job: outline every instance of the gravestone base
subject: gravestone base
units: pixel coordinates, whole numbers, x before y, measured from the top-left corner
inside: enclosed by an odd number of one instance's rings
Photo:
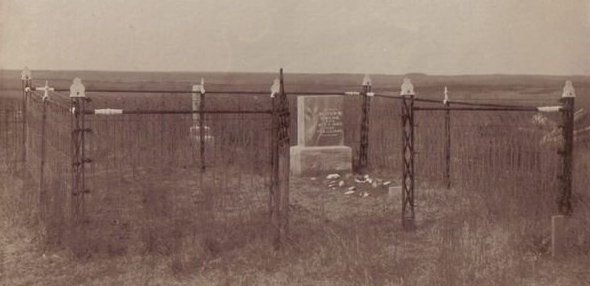
[[[296,176],[317,176],[332,173],[346,173],[352,171],[352,148],[345,146],[293,146],[290,150],[290,161],[291,173]]]

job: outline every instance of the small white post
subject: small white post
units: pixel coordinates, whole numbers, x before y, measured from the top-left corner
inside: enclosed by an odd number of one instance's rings
[[[567,219],[565,215],[553,215],[551,221],[551,235],[552,233],[551,242],[551,253],[553,257],[559,257],[564,255],[565,249],[565,238],[566,226],[565,226]]]
[[[270,89],[271,92],[270,97],[273,98],[278,94],[280,93],[280,80],[277,78],[275,78],[272,85]]]

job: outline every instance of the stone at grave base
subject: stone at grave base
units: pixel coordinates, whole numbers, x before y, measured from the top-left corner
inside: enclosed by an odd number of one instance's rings
[[[301,146],[293,146],[290,150],[291,162],[290,160],[291,174],[298,176],[316,176],[331,173],[346,173],[352,171],[352,148],[345,146],[315,146],[311,147]]]

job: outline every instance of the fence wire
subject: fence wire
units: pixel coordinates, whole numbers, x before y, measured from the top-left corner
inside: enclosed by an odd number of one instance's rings
[[[113,253],[146,252],[179,253],[185,244],[197,240],[202,241],[203,251],[215,252],[222,248],[237,247],[264,234],[267,226],[271,167],[271,114],[206,114],[196,117],[192,114],[160,114],[86,115],[85,126],[90,129],[84,147],[90,163],[86,165],[86,215],[85,236],[80,241],[69,241],[72,198],[72,116],[67,95],[54,91],[44,103],[41,93],[31,92],[23,113],[21,98],[3,101],[0,111],[0,141],[4,172],[17,172],[23,151],[31,185],[23,194],[29,202],[39,202],[41,216],[46,225],[48,240],[57,244],[76,243],[92,251]],[[533,112],[461,111],[451,113],[451,155],[450,166],[452,187],[482,196],[491,210],[512,215],[544,215],[555,210],[561,159],[554,148],[541,144],[544,134],[531,123]],[[387,179],[399,178],[401,164],[400,101],[392,98],[372,97],[369,118],[369,166],[371,174]],[[416,179],[419,187],[444,190],[446,161],[445,111],[418,111],[416,115]],[[88,110],[111,108],[130,110],[188,110],[192,104],[190,94],[129,93],[123,94],[97,92],[89,94]],[[333,208],[346,199],[320,191],[301,198],[295,192],[293,208],[307,204],[316,215],[315,220],[345,219],[371,214],[391,215],[392,200],[376,200],[363,204],[365,208],[356,213],[346,213],[346,218]],[[271,98],[258,94],[216,94],[205,97],[205,110],[228,110],[261,111],[270,109]],[[343,107],[344,145],[352,147],[355,165],[359,151],[362,99],[359,95],[344,96]],[[575,160],[574,198],[587,186],[586,163],[582,160]],[[289,97],[291,118],[291,146],[297,142],[297,95]],[[205,135],[202,154],[200,135]],[[420,106],[441,106],[425,103]],[[198,126],[206,127],[202,133]]]
[[[72,162],[71,155],[71,114],[67,108],[48,100],[43,101],[41,93],[33,92],[27,98],[26,121],[26,166],[29,181],[33,182],[32,191],[25,191],[34,197],[31,207],[38,210],[44,228],[47,241],[51,244],[67,244],[66,238],[70,237],[68,230],[71,200],[71,166]]]
[[[201,114],[204,128],[204,151],[202,155],[198,120],[191,114],[153,114],[85,115],[85,127],[91,130],[86,136],[85,155],[91,162],[85,166],[86,187],[89,191],[84,200],[88,221],[82,247],[95,252],[118,253],[141,252],[177,253],[184,241],[200,241],[212,249],[236,247],[264,234],[267,227],[270,180],[271,114],[239,114]],[[185,110],[191,106],[190,95],[152,95],[148,97],[107,95],[89,95],[91,102],[85,107],[89,110],[104,108],[123,108],[127,110]],[[236,110],[240,103],[231,102],[231,94],[224,97],[207,98],[208,109],[226,108]],[[261,103],[258,108],[268,107]]]
[[[516,215],[550,213],[554,211],[559,193],[559,175],[561,171],[561,160],[555,147],[543,143],[543,137],[547,134],[532,123],[535,112],[471,111],[452,111],[450,117],[451,126],[450,171],[451,187],[473,194],[483,196],[485,201],[491,209],[508,214]],[[445,111],[418,111],[416,115],[416,176],[417,184],[423,188],[444,189],[445,183],[446,153]]]

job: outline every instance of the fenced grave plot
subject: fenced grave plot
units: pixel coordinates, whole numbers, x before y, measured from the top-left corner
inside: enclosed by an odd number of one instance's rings
[[[170,96],[163,102],[156,96],[151,98],[117,99],[122,106],[128,106],[128,110],[139,110],[152,105],[147,114],[85,115],[86,127],[92,130],[86,137],[86,155],[92,162],[86,166],[86,186],[89,192],[84,198],[84,216],[88,223],[85,227],[88,240],[83,242],[93,252],[121,253],[138,252],[178,253],[182,241],[194,239],[193,247],[202,247],[202,251],[217,252],[230,247],[238,247],[254,237],[262,237],[266,231],[269,218],[268,208],[270,183],[271,117],[269,113],[249,114],[201,114],[204,128],[203,142],[199,131],[195,132],[195,122],[193,114],[158,114],[157,110],[171,110],[185,102],[187,98]],[[89,104],[88,109],[108,103],[108,99],[99,98]],[[204,148],[201,154],[201,142]]]

